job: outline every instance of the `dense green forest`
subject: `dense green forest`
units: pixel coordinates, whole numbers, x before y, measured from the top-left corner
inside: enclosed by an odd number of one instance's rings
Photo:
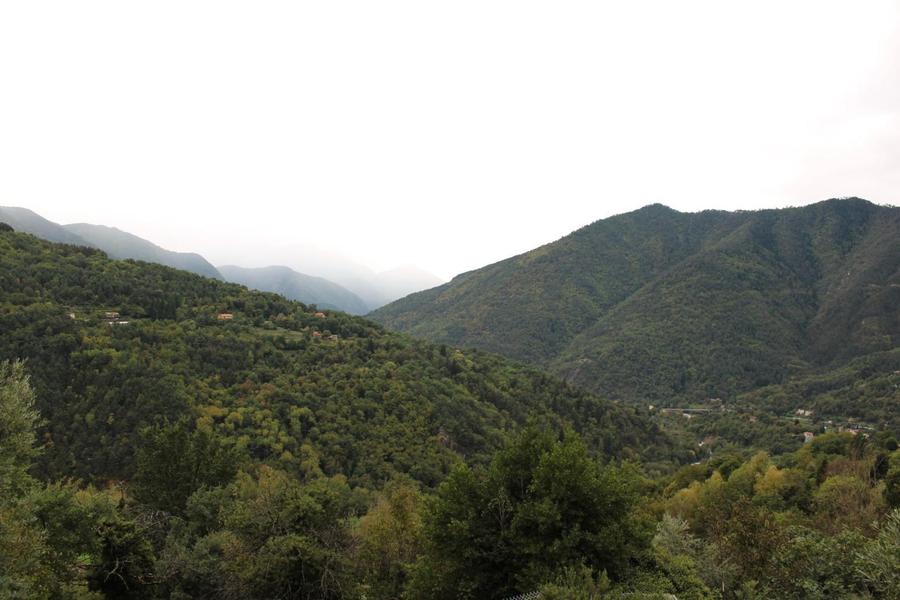
[[[140,428],[163,420],[176,421],[185,416],[215,430],[249,457],[298,473],[321,468],[327,474],[344,474],[355,484],[378,485],[401,472],[431,487],[440,482],[457,460],[483,461],[509,431],[534,415],[577,427],[597,451],[617,456],[667,462],[675,457],[673,447],[650,420],[625,407],[606,402],[531,369],[483,352],[455,350],[388,333],[373,323],[341,313],[323,312],[279,297],[152,264],[111,260],[95,249],[46,243],[28,235],[9,232],[0,235],[0,358],[27,360],[43,418],[41,473],[49,477],[74,476],[96,482],[132,476],[134,448]],[[232,319],[218,319],[226,311]],[[104,318],[113,311],[118,319]]]
[[[855,359],[892,350],[900,345],[900,208],[878,206],[859,199],[831,200],[800,208],[739,212],[710,211],[682,213],[657,205],[599,221],[544,247],[460,276],[444,286],[409,296],[370,314],[385,326],[436,342],[486,349],[543,366],[572,382],[607,397],[638,403],[673,405],[735,396],[768,386],[779,386],[783,396],[818,387],[804,384]],[[884,420],[881,416],[856,413],[867,420]],[[811,399],[784,397],[784,403]]]
[[[492,354],[413,340],[361,319],[157,265],[109,259],[97,249],[46,242],[0,227],[0,598],[259,598],[359,600],[500,599],[535,591],[542,599],[665,598],[694,599],[817,598],[896,598],[900,592],[900,452],[889,428],[896,417],[895,350],[870,354],[832,372],[702,403],[697,414],[609,402],[535,370]],[[795,417],[797,407],[826,417],[862,410],[873,428],[844,433],[818,428],[812,441],[801,443],[812,416]]]
[[[895,436],[900,429],[900,348],[888,351],[875,353],[851,361],[845,366],[805,377],[797,377],[783,384],[763,387],[726,399],[716,398],[689,403],[685,407],[644,409],[642,413],[652,416],[660,426],[684,446],[694,444],[696,458],[707,458],[711,453],[727,447],[758,449],[776,453],[792,452],[804,443],[804,434],[816,435],[845,431],[873,435],[880,431],[891,431]]]
[[[833,433],[819,437],[796,452],[780,456],[724,454],[656,481],[648,480],[634,464],[599,461],[571,428],[558,432],[532,423],[505,441],[484,464],[458,463],[434,491],[398,476],[376,491],[352,485],[345,477],[313,469],[300,476],[263,462],[239,460],[239,451],[208,427],[182,421],[145,428],[138,449],[134,480],[100,488],[67,481],[43,484],[28,473],[41,451],[35,432],[40,420],[23,363],[0,363],[0,596],[12,598],[69,598],[502,599],[518,593],[538,591],[542,600],[625,598],[756,599],[897,598],[900,590],[900,452],[893,437]]]

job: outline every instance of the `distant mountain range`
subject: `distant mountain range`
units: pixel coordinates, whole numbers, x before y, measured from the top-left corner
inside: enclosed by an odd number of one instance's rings
[[[855,198],[826,201],[800,208],[743,212],[706,211],[685,214],[657,204],[593,223],[553,243],[478,270],[459,275],[448,284],[403,298],[372,313],[369,317],[387,326],[435,342],[486,349],[542,366],[590,390],[614,398],[664,402],[733,395],[833,368],[859,357],[900,347],[900,208],[880,206]]]
[[[19,207],[0,207],[0,222],[5,222],[18,231],[28,233],[49,241],[94,247],[102,250],[114,259],[132,259],[161,264],[216,279],[223,279],[257,289],[281,294],[289,299],[359,315],[413,292],[437,285],[443,282],[431,274],[414,267],[402,267],[377,274],[364,266],[330,255],[288,252],[285,259],[308,266],[315,275],[309,275],[284,266],[269,266],[258,268],[246,268],[234,266],[216,267],[199,254],[169,251],[133,234],[111,227],[84,223],[61,225],[48,220],[28,209]]]
[[[311,244],[298,243],[287,246],[276,246],[256,250],[256,254],[260,254],[278,256],[280,261],[296,271],[312,276],[325,278],[338,284],[357,295],[372,310],[411,293],[441,285],[444,281],[432,274],[412,265],[406,265],[382,272],[378,272],[338,252],[324,249]]]
[[[177,252],[166,250],[142,238],[112,227],[82,223],[63,226],[66,230],[77,235],[92,245],[103,250],[112,258],[141,260],[184,270],[220,280],[222,276],[218,270],[204,258],[198,254]]]
[[[18,231],[28,233],[49,241],[94,247],[103,250],[110,257],[116,259],[131,259],[160,264],[221,280],[222,276],[217,269],[199,254],[177,252],[166,250],[142,238],[115,228],[84,223],[60,225],[50,221],[28,209],[17,207],[0,207],[0,222],[6,222]]]
[[[365,314],[369,309],[365,302],[356,295],[338,284],[323,278],[306,275],[283,266],[274,266],[259,268],[245,268],[234,266],[219,266],[219,271],[227,281],[241,284],[250,288],[278,293],[290,299],[300,300],[308,304],[314,304],[320,308],[331,308],[357,315]]]
[[[94,246],[83,238],[60,225],[44,218],[29,209],[18,207],[0,207],[0,222],[5,222],[18,231],[28,233],[45,240],[54,242],[88,246]]]

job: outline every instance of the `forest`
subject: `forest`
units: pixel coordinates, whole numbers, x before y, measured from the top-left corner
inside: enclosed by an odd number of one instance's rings
[[[657,598],[896,598],[900,593],[900,453],[890,427],[863,433],[823,432],[804,445],[795,424],[782,428],[757,420],[761,435],[740,441],[736,433],[710,453],[696,445],[703,421],[670,428],[666,418],[582,391],[536,369],[489,353],[414,340],[362,319],[156,265],[111,260],[98,250],[46,242],[2,228],[0,243],[0,598],[498,599],[536,591],[542,599]],[[808,380],[841,398],[853,382]],[[739,430],[743,417],[736,407],[719,418]],[[780,407],[777,393],[765,395]]]
[[[377,490],[352,485],[346,477],[311,468],[301,476],[243,456],[208,428],[183,421],[143,429],[132,480],[100,487],[71,480],[41,482],[28,472],[40,452],[35,432],[41,418],[22,362],[0,365],[0,426],[4,435],[0,467],[0,594],[12,598],[448,598],[505,598],[524,591],[538,591],[541,598],[710,598],[896,598],[900,590],[900,451],[894,437],[828,433],[790,454],[721,455],[663,478],[649,479],[635,463],[599,460],[573,429],[558,431],[531,422],[508,438],[483,466],[459,462],[434,490],[399,475]]]
[[[858,198],[843,198],[795,208],[733,212],[709,210],[685,214],[658,204],[600,220],[545,246],[459,276],[446,285],[409,296],[373,312],[370,317],[389,328],[435,342],[483,349],[534,364],[601,396],[633,404],[680,406],[713,398],[731,398],[776,385],[785,401],[811,402],[792,393],[812,378],[831,378],[851,363],[869,357],[867,377],[883,365],[883,378],[898,368],[875,356],[895,350],[900,343],[900,208],[876,205]],[[853,412],[858,418],[864,403],[855,403]]]

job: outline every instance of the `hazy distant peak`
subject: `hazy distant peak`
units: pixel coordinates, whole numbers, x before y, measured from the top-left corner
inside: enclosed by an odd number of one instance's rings
[[[44,218],[29,209],[21,207],[0,207],[0,221],[5,222],[18,231],[31,234],[49,241],[78,245],[93,246],[89,242],[73,232],[68,231],[60,225]]]
[[[277,265],[255,268],[248,268],[231,265],[217,267],[226,280],[260,290],[281,294],[289,299],[315,305],[321,308],[332,308],[353,314],[363,314],[369,311],[367,304],[353,292],[325,278],[300,273],[286,266]]]
[[[221,274],[204,258],[200,254],[169,251],[145,239],[114,227],[84,223],[75,223],[63,226],[64,229],[77,235],[103,250],[113,258],[141,260],[160,264],[192,272],[209,277],[221,279]]]

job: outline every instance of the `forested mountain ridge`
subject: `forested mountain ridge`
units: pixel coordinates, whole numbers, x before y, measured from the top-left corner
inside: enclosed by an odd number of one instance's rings
[[[822,202],[801,208],[739,212],[709,211],[684,214],[659,205],[601,220],[548,245],[458,277],[444,286],[409,296],[369,315],[387,327],[434,341],[486,349],[544,366],[573,382],[609,397],[662,402],[732,395],[842,364],[850,359],[900,346],[900,208],[879,206],[856,198]]]
[[[18,231],[28,233],[49,241],[61,243],[89,246],[93,245],[73,232],[66,230],[63,226],[48,220],[28,209],[20,207],[0,207],[0,222],[6,223]]]
[[[113,258],[139,260],[155,263],[217,279],[223,279],[259,290],[280,294],[290,299],[360,315],[410,293],[440,284],[441,280],[431,274],[412,266],[400,267],[379,273],[331,254],[311,251],[309,247],[301,245],[284,249],[269,249],[275,256],[288,261],[298,260],[303,266],[300,270],[281,265],[256,268],[232,266],[216,267],[198,253],[170,251],[135,235],[114,227],[84,223],[61,225],[48,220],[28,209],[19,207],[0,207],[0,222],[6,222],[17,231],[32,234],[44,240],[98,248]]]
[[[63,225],[66,230],[74,233],[94,246],[103,250],[113,259],[130,259],[156,263],[221,280],[222,276],[216,268],[198,253],[177,252],[164,249],[142,238],[116,228],[85,223]]]
[[[19,207],[0,207],[0,222],[5,222],[18,231],[31,234],[48,241],[99,248],[113,258],[140,260],[156,263],[218,279],[223,278],[215,267],[199,254],[171,251],[160,247],[147,240],[116,228],[84,223],[61,225],[48,220],[28,209]]]
[[[315,305],[320,308],[335,309],[357,315],[364,314],[369,311],[364,301],[351,291],[327,279],[303,274],[284,266],[273,266],[258,268],[248,268],[228,265],[217,267],[227,281],[244,285],[251,288],[280,294],[289,299]]]
[[[297,473],[320,469],[329,474],[345,474],[353,483],[370,485],[402,472],[427,485],[436,485],[460,457],[478,463],[500,444],[505,432],[521,426],[530,415],[576,426],[597,451],[616,456],[667,457],[672,448],[658,429],[631,409],[606,402],[529,368],[480,352],[463,352],[389,333],[369,321],[337,312],[316,313],[298,302],[153,264],[110,260],[97,249],[47,243],[29,235],[7,231],[0,234],[0,359],[26,358],[46,426],[41,433],[46,450],[41,470],[49,476],[75,476],[95,481],[131,477],[138,430],[160,420],[187,418],[203,423],[254,458]]]

